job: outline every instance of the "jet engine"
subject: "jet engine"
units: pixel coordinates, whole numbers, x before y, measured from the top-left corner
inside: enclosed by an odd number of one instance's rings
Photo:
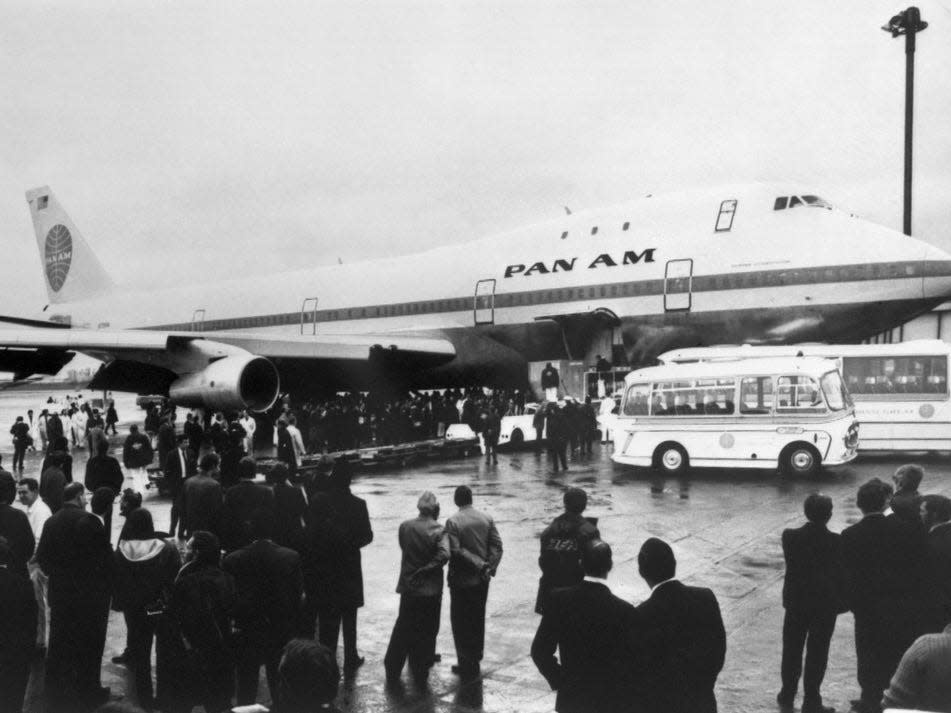
[[[228,356],[214,361],[200,371],[183,375],[169,385],[169,396],[177,404],[185,406],[199,406],[216,410],[238,410],[245,409],[257,412],[266,410],[276,401],[279,391],[280,381],[277,369],[268,359],[250,354]]]

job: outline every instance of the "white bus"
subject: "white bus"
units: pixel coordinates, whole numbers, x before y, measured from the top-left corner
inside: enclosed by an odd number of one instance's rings
[[[951,450],[951,404],[949,400],[948,379],[951,344],[938,340],[919,340],[890,344],[825,345],[809,344],[789,346],[735,346],[680,349],[661,354],[658,359],[665,364],[758,357],[793,356],[797,354],[835,359],[855,403],[856,415],[863,431],[859,451],[918,451]]]
[[[852,401],[834,361],[815,358],[774,358],[674,364],[641,369],[628,374],[616,429],[613,461],[636,466],[651,466],[675,475],[691,466],[780,469],[791,474],[812,475],[823,465],[841,465],[855,458],[859,433]]]

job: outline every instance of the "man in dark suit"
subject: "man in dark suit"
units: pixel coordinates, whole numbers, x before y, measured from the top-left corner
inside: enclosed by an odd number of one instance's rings
[[[884,691],[904,652],[926,627],[927,611],[924,588],[926,578],[923,527],[909,522],[900,517],[884,517],[888,493],[886,484],[874,477],[859,488],[856,500],[864,518],[841,532],[844,568],[847,579],[847,601],[854,614],[858,681],[862,697],[852,703],[859,713],[878,713]]]
[[[637,647],[643,621],[633,606],[612,594],[605,581],[612,567],[611,546],[600,540],[590,540],[583,545],[582,558],[585,576],[582,582],[573,586],[553,590],[548,597],[545,610],[532,644],[531,655],[536,666],[557,694],[555,707],[558,713],[608,713],[639,710],[638,672],[643,665]],[[557,648],[559,659],[554,656]]]
[[[811,493],[804,502],[804,511],[808,522],[800,528],[783,530],[782,543],[786,566],[783,593],[783,605],[785,609],[781,671],[782,687],[776,699],[782,709],[791,710],[803,669],[802,654],[808,640],[803,681],[803,713],[832,713],[833,709],[822,705],[820,687],[827,667],[829,647],[838,613],[845,611],[840,536],[826,529],[833,507],[831,497]]]
[[[273,520],[274,514],[274,493],[266,484],[254,482],[256,474],[256,463],[253,458],[246,456],[239,461],[237,469],[238,481],[225,491],[221,515],[221,533],[222,545],[226,552],[237,550],[251,542],[250,519],[253,513],[260,511],[266,512],[268,517]]]
[[[86,487],[89,492],[94,492],[100,487],[108,487],[113,490],[116,496],[123,490],[124,477],[119,463],[117,459],[109,455],[109,441],[100,441],[97,445],[96,455],[90,458],[86,465],[84,481]]]
[[[46,667],[45,688],[49,712],[72,713],[77,710],[90,710],[108,699],[109,689],[100,686],[100,672],[105,641],[111,591],[112,551],[107,534],[99,518],[85,511],[85,490],[83,484],[76,482],[65,487],[63,507],[46,521],[36,553],[36,560],[49,579],[50,635]]]
[[[302,588],[300,556],[292,550],[276,545],[270,538],[271,512],[257,511],[251,517],[253,542],[224,557],[222,568],[234,577],[237,598],[234,610],[235,636],[234,640],[237,663],[237,705],[255,704],[261,664],[265,666],[269,689],[272,694],[275,709],[280,708],[278,669],[282,649],[295,635],[300,624],[300,609]]]
[[[185,480],[182,491],[182,514],[184,518],[186,535],[201,530],[209,531],[217,534],[219,530],[219,514],[223,500],[222,489],[218,480],[220,457],[214,453],[207,453],[201,460],[199,473]]]
[[[307,515],[306,544],[306,566],[308,583],[308,597],[315,597],[319,622],[319,641],[335,652],[342,622],[344,646],[344,673],[353,673],[364,661],[357,649],[357,611],[364,603],[361,549],[373,541],[373,534],[365,501],[350,492],[352,474],[350,466],[344,461],[338,461],[333,466],[328,491],[316,493],[311,501]]]
[[[12,561],[9,566],[10,571],[25,578],[29,577],[27,565],[33,554],[35,546],[35,538],[27,516],[23,511],[11,506],[16,496],[16,483],[13,477],[9,472],[3,471],[0,475],[0,535],[7,539],[11,551]]]
[[[717,706],[714,690],[716,679],[723,666],[726,649],[725,630],[716,597],[710,589],[685,585],[676,579],[676,562],[673,551],[668,544],[656,538],[649,538],[641,547],[638,557],[639,573],[652,590],[649,598],[636,608],[646,626],[644,648],[649,653],[645,667],[647,682],[646,701],[649,709],[661,713],[715,713]]]
[[[200,453],[204,434],[202,426],[195,418],[191,412],[186,415],[186,421],[183,427],[183,434],[188,442],[188,446],[196,459]]]
[[[929,495],[923,497],[920,512],[922,522],[927,531],[927,569],[932,576],[934,595],[935,619],[930,628],[932,632],[941,631],[945,625],[951,622],[951,498],[941,495]]]
[[[175,536],[177,532],[178,539],[184,539],[185,531],[185,524],[182,509],[182,493],[185,480],[196,474],[197,466],[194,455],[188,447],[188,439],[184,434],[178,437],[178,446],[169,453],[165,463],[163,464],[164,486],[168,491],[172,500],[170,518],[170,535]]]
[[[924,470],[919,464],[904,464],[897,469],[892,477],[896,489],[890,500],[890,506],[894,515],[916,524],[920,524],[920,506],[922,497],[918,489],[924,476]]]
[[[0,609],[3,613],[0,623],[0,710],[18,713],[23,710],[24,698],[30,674],[30,666],[37,630],[37,603],[31,581],[13,572],[13,556],[7,538],[0,536]]]

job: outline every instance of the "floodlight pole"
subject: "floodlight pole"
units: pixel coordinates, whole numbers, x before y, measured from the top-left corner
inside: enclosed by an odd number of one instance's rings
[[[911,236],[912,196],[912,145],[914,78],[914,58],[916,46],[916,34],[927,27],[927,23],[921,21],[919,8],[912,6],[890,20],[889,24],[881,28],[891,33],[893,37],[905,34],[906,72],[905,101],[904,166],[903,233]]]

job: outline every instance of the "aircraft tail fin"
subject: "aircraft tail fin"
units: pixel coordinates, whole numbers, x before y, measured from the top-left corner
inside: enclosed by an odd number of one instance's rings
[[[43,265],[47,294],[51,304],[61,304],[85,299],[111,290],[115,285],[77,228],[48,186],[44,186],[26,191],[26,198],[29,205],[38,247]]]

